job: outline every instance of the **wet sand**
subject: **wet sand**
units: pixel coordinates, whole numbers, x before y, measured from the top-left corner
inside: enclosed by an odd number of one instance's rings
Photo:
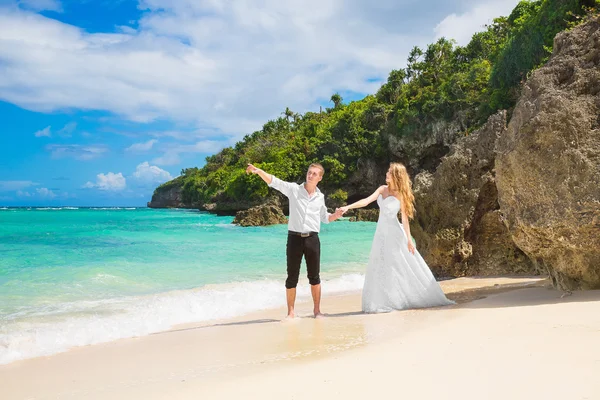
[[[446,307],[368,315],[360,312],[360,293],[350,293],[324,298],[322,308],[328,315],[321,319],[311,318],[311,303],[298,304],[296,321],[281,321],[285,309],[266,310],[230,320],[185,325],[149,336],[78,348],[56,355],[14,362],[0,367],[1,399],[130,399],[265,398],[326,399],[338,397],[363,399],[370,397],[426,399],[595,399],[600,398],[600,349],[597,345],[600,337],[600,291],[576,292],[569,296],[548,287],[542,278],[461,278],[441,282],[444,291],[459,304]]]

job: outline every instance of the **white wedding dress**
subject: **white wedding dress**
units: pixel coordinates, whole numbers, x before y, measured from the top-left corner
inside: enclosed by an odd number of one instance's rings
[[[422,257],[416,250],[414,255],[409,252],[406,235],[402,225],[399,221],[397,215],[400,209],[400,201],[395,197],[391,195],[385,198],[381,194],[377,200],[380,211],[365,277],[362,299],[362,311],[368,313],[388,312],[395,310],[441,306],[455,303],[447,298]]]

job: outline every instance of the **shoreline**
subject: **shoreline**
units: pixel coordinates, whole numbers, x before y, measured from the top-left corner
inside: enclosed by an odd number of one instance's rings
[[[451,364],[460,370],[472,368],[460,360],[461,355],[477,365],[480,351],[492,351],[499,360],[510,355],[510,360],[504,360],[499,365],[515,367],[516,357],[532,361],[539,355],[547,362],[562,347],[567,353],[562,361],[583,377],[600,367],[600,352],[590,348],[589,339],[600,331],[600,317],[596,314],[600,303],[600,291],[580,292],[564,297],[562,292],[549,288],[547,279],[540,277],[459,278],[440,282],[448,297],[456,301],[456,305],[426,309],[398,311],[384,314],[363,314],[360,310],[361,293],[342,293],[325,297],[322,302],[326,318],[312,319],[312,302],[307,300],[297,305],[297,319],[283,322],[285,307],[258,311],[234,318],[179,325],[168,330],[140,337],[75,348],[50,356],[21,360],[0,366],[0,381],[7,399],[84,398],[88,399],[121,398],[194,398],[200,394],[215,398],[235,398],[266,385],[262,392],[268,398],[285,397],[285,374],[293,374],[293,381],[312,381],[310,371],[316,368],[331,378],[313,384],[337,393],[354,394],[353,380],[333,372],[340,369],[350,376],[364,365],[357,360],[372,359],[375,366],[385,362],[388,353],[417,355],[419,349],[441,365]],[[585,350],[586,359],[575,363],[567,358],[580,347]],[[311,383],[302,383],[297,391],[309,396]],[[553,338],[554,332],[567,321],[573,322]],[[522,338],[537,350],[523,348]],[[573,344],[569,341],[578,334],[583,340]],[[494,361],[484,368],[498,368]],[[594,386],[594,394],[600,394],[600,387]],[[589,391],[591,383],[580,387]],[[547,350],[537,348],[542,342]],[[31,385],[31,377],[35,377],[35,385]],[[566,373],[562,367],[555,372]],[[550,319],[535,321],[543,316]],[[591,372],[582,371],[583,365]],[[410,368],[404,372],[411,376]],[[473,336],[476,330],[483,332]]]

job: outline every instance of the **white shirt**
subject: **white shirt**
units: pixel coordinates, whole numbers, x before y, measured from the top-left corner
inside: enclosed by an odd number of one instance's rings
[[[329,217],[331,214],[327,212],[323,194],[317,187],[315,193],[310,197],[303,184],[301,185],[295,183],[285,182],[272,175],[272,181],[268,186],[273,188],[279,191],[288,197],[289,201],[289,213],[288,230],[301,233],[316,232],[320,232],[320,222],[329,223]]]

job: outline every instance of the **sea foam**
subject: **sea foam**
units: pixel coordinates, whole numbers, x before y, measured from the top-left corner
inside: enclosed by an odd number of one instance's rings
[[[40,312],[9,316],[0,323],[0,364],[6,364],[17,360],[49,355],[65,351],[74,347],[107,342],[123,338],[138,337],[165,330],[179,324],[237,317],[254,311],[285,306],[285,294],[283,282],[274,280],[263,280],[259,281],[207,285],[197,289],[174,291],[146,296],[129,297],[92,301],[84,301],[60,304],[45,313]],[[364,278],[362,274],[348,274],[328,280],[323,280],[323,296],[345,292],[353,292],[362,289]],[[310,287],[302,284],[298,288],[298,301],[310,299]]]

